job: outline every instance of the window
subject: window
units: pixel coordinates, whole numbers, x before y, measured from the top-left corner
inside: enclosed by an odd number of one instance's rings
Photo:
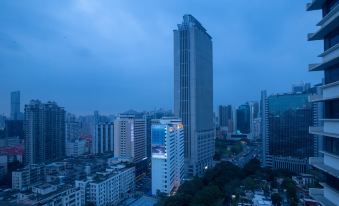
[[[335,100],[326,101],[325,103],[325,118],[330,119],[339,119],[339,99],[337,99]]]

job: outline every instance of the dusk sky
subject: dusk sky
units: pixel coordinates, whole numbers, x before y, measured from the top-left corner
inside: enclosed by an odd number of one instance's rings
[[[290,91],[292,84],[302,81],[316,83],[321,82],[322,72],[307,72],[308,64],[321,61],[316,57],[322,50],[322,42],[306,42],[307,33],[317,31],[315,25],[320,19],[320,11],[305,12],[305,4],[311,0],[249,0],[245,1],[223,0],[189,0],[154,1],[146,0],[78,0],[38,1],[0,0],[0,113],[9,114],[10,91],[20,90],[22,107],[32,99],[39,99],[43,101],[54,100],[69,112],[77,114],[91,114],[95,109],[104,114],[123,112],[129,109],[142,110],[151,110],[155,108],[171,109],[173,104],[173,31],[181,21],[184,14],[191,14],[199,20],[213,38],[214,66],[214,106],[221,104],[231,104],[236,106],[250,100],[259,100],[260,90],[267,89],[269,93]]]

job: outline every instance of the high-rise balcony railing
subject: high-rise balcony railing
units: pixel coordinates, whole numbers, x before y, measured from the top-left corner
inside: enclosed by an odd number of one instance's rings
[[[318,94],[317,94],[309,96],[309,101],[314,102],[320,101],[324,101],[332,99],[338,99],[339,97],[339,81],[337,81],[332,83],[324,85],[320,87],[322,95]]]
[[[336,205],[328,200],[324,195],[324,189],[318,188],[310,188],[309,190],[309,194],[312,198],[320,203],[325,206],[336,206]]]
[[[314,33],[308,34],[308,40],[310,41],[315,40],[319,40],[323,39],[323,38],[337,27],[338,27],[339,23],[338,19],[339,17],[339,5],[336,5],[325,17],[324,15],[323,19],[316,25],[321,27]]]
[[[329,155],[326,153],[324,153],[324,156],[326,156],[326,159],[322,157],[310,157],[309,160],[309,164],[318,169],[332,175],[333,176],[339,178],[339,170],[333,167],[337,165],[335,165],[331,163],[336,162],[331,159],[336,158]]]
[[[335,137],[335,138],[339,138],[339,131],[338,133],[339,127],[338,128],[339,123],[338,120],[332,121],[333,122],[324,120],[324,126],[309,127],[309,133],[316,135],[324,136]]]

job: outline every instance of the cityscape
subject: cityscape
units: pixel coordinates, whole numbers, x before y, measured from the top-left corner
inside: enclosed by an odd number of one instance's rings
[[[265,8],[266,0],[251,2],[247,7],[242,3],[227,1],[182,3],[178,1],[160,4],[148,1],[134,5],[120,2],[77,0],[57,4],[50,2],[41,4],[6,0],[0,3],[0,17],[4,17],[0,24],[0,206],[173,206],[339,206],[339,0],[312,0],[298,1],[277,1],[277,17],[284,10],[288,22],[302,29],[280,25],[296,32],[312,30],[299,34],[305,38],[299,42],[286,43],[287,40],[299,41],[290,34],[266,30],[265,26],[278,23],[268,17],[254,17],[271,12],[274,3]],[[222,31],[208,23],[229,18],[237,23],[230,25],[226,33],[233,37],[232,30],[241,26],[238,18],[219,13],[218,6],[243,9],[245,18],[257,21],[255,32],[270,33],[260,37],[273,47],[258,42],[259,46],[267,49],[266,58],[259,61],[241,49],[249,40],[240,35],[229,47],[220,49]],[[240,52],[244,56],[236,61],[229,57],[223,61],[235,61],[235,65],[253,66],[252,71],[238,69],[240,75],[236,77],[234,68],[220,68],[220,50],[230,55]],[[158,16],[152,20],[152,34],[138,30],[143,25],[129,13],[118,9],[126,5],[133,12],[142,12],[141,17]],[[173,22],[159,14],[163,12],[168,15],[178,4],[178,10],[197,11],[198,15],[189,12],[174,16],[177,22],[168,27],[162,22]],[[279,35],[286,41],[278,43],[292,49],[293,58],[284,55],[283,50],[274,45],[274,35]],[[160,71],[160,77],[152,74],[156,70],[146,67],[164,65],[163,61],[172,62],[169,71]],[[114,66],[125,65],[125,69],[112,74],[101,66],[112,60]],[[267,76],[255,68],[268,61],[278,65],[283,71],[263,65]],[[299,58],[318,61],[295,63],[299,68],[282,68]],[[101,34],[105,42],[89,37],[93,31]],[[163,41],[153,37],[162,33],[172,41]],[[282,58],[274,61],[270,53],[277,53]],[[54,28],[64,29],[61,39]],[[84,73],[92,66],[90,75],[84,78]],[[308,47],[316,42],[321,43],[321,47]],[[51,20],[51,15],[66,24]],[[154,41],[143,42],[145,35]],[[256,9],[252,16],[245,11]],[[75,50],[80,42],[86,46]],[[54,45],[42,45],[48,40]],[[31,39],[25,32],[36,35]],[[215,10],[207,11],[213,3]],[[311,18],[297,17],[312,14]],[[296,81],[293,75],[303,79]],[[266,50],[256,49],[259,54]],[[80,35],[73,32],[78,28]],[[80,88],[82,93],[73,92]],[[99,78],[101,71],[105,75]]]

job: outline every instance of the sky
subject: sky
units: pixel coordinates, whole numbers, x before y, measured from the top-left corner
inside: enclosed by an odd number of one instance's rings
[[[305,4],[311,0],[249,0],[245,1],[223,0],[62,0],[55,1],[35,0],[28,1],[11,0],[0,0],[0,114],[9,114],[10,106],[10,91],[21,90],[21,108],[32,99],[39,99],[43,101],[53,100],[70,112],[76,114],[89,114],[98,109],[103,114],[119,113],[130,109],[139,110],[152,110],[156,108],[171,109],[173,104],[173,31],[182,20],[183,14],[191,14],[199,20],[213,39],[214,89],[214,108],[221,104],[230,104],[237,106],[248,101],[259,100],[261,90],[266,89],[268,93],[287,92],[291,90],[291,84],[302,82],[320,83],[323,74],[319,72],[307,72],[308,64],[321,61],[317,56],[322,50],[322,42],[307,42],[306,34],[317,30],[315,25],[321,18],[320,11],[305,12]]]

